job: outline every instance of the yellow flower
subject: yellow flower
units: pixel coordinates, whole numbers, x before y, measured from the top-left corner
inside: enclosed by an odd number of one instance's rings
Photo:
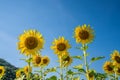
[[[116,68],[115,71],[117,75],[120,75],[120,66],[118,67],[114,67]]]
[[[103,66],[104,71],[109,74],[115,73],[114,72],[114,67],[112,62],[108,61],[106,61]]]
[[[42,56],[42,66],[47,66],[49,64],[50,60],[48,56],[44,56],[43,58]]]
[[[118,51],[116,50],[115,49],[111,55],[111,59],[114,61],[114,65],[118,65],[116,66],[120,65],[120,55]]]
[[[31,74],[32,70],[32,67],[26,66],[24,68],[24,72],[27,76],[30,71]]]
[[[41,66],[42,62],[42,57],[41,56],[37,54],[38,55],[34,55],[32,61],[34,66],[36,67]]]
[[[42,34],[35,30],[27,30],[29,31],[24,31],[24,33],[19,36],[18,48],[22,54],[28,55],[27,56],[32,54],[33,55],[34,54],[43,48],[44,44],[44,40]]]
[[[82,43],[83,44],[92,42],[94,37],[94,33],[93,28],[92,30],[89,24],[88,26],[85,24],[81,26],[78,26],[75,28],[74,37],[75,38],[77,43]]]
[[[59,38],[54,40],[53,42],[53,46],[52,44],[51,49],[53,49],[55,53],[55,54],[62,55],[63,52],[65,52],[71,47],[69,43],[68,44],[68,40],[65,40],[64,37],[59,37]]]
[[[18,69],[16,72],[16,78],[18,78],[22,76],[23,74],[23,70],[22,69]]]
[[[94,75],[89,73],[89,80],[94,80]]]
[[[62,61],[64,65],[64,67],[68,67],[72,62],[73,61],[72,58],[72,56],[71,58],[68,54],[68,56],[62,59]]]
[[[89,70],[88,72],[88,76],[89,80],[94,80],[95,76],[94,77],[95,71],[93,70]]]
[[[5,69],[4,66],[0,66],[0,78],[2,78],[5,73]]]
[[[69,52],[64,52],[60,55],[58,55],[58,58],[67,58],[65,57],[69,56]]]

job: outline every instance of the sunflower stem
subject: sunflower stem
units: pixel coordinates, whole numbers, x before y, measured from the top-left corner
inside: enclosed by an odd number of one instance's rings
[[[60,57],[60,80],[63,80],[63,74],[62,63],[62,57]]]
[[[83,50],[84,62],[84,63],[86,70],[86,79],[89,80],[89,67],[87,61],[87,55],[85,47],[86,47],[84,43],[82,46]]]
[[[66,80],[70,79],[69,78],[68,75],[67,71],[68,73],[68,67],[66,67]]]
[[[29,56],[28,67],[28,73],[27,80],[30,80],[30,70],[31,66],[30,62],[31,56]]]
[[[115,80],[118,80],[118,77],[115,70]]]
[[[40,67],[41,73],[41,80],[43,80],[43,70],[42,69],[44,68]]]

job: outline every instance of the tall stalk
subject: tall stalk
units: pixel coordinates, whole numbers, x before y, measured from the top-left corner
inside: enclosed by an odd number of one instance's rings
[[[63,70],[62,61],[62,57],[58,58],[60,59],[60,80],[64,80],[63,77]]]
[[[31,75],[30,77],[31,73],[31,56],[32,55],[28,56],[28,61],[27,59],[28,67],[28,71],[27,80],[30,80]]]
[[[118,80],[118,77],[115,70],[115,80]]]
[[[88,47],[84,44],[83,43],[82,47],[84,59],[84,63],[86,70],[86,79],[89,80],[89,67],[87,62],[87,58],[86,47]]]
[[[31,63],[31,54],[28,59],[28,71],[27,80],[30,80],[30,75],[31,71],[30,73]]]
[[[41,66],[40,69],[41,80],[43,80],[43,68]]]

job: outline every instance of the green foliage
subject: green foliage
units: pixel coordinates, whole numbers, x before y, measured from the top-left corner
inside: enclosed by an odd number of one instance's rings
[[[74,73],[71,69],[67,71],[67,73],[68,75],[72,75]]]
[[[73,56],[71,57],[77,59],[82,60],[82,56]]]
[[[74,69],[82,69],[83,67],[83,65],[81,64],[79,65],[73,66]]]
[[[56,72],[56,67],[52,67],[54,68],[50,68],[46,69],[44,73],[46,73],[46,74],[50,72]]]
[[[86,73],[85,69],[81,68],[83,69],[78,69],[78,71],[82,73]]]
[[[107,74],[103,73],[96,73],[95,76],[96,80],[105,80],[107,78]]]
[[[92,62],[105,58],[104,56],[98,56],[100,57],[95,57],[91,58],[91,62]]]
[[[45,79],[48,80],[57,80],[57,77],[55,76],[50,76],[52,77]]]

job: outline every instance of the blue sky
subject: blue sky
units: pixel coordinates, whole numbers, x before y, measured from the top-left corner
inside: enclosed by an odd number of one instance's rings
[[[120,52],[120,30],[120,4],[119,6],[120,2],[119,0],[4,0],[0,0],[0,39],[1,37],[0,44],[0,58],[2,58],[6,60],[12,64],[18,67],[22,67],[26,65],[25,61],[21,61],[18,59],[25,57],[21,55],[17,49],[18,36],[25,30],[32,29],[36,29],[42,33],[44,37],[46,42],[43,50],[42,51],[42,55],[47,55],[50,57],[51,61],[50,66],[55,65],[56,65],[55,59],[56,61],[56,56],[50,48],[51,44],[52,41],[59,36],[63,36],[71,42],[69,43],[73,46],[72,47],[69,51],[71,55],[80,55],[83,53],[82,52],[75,49],[75,47],[79,45],[75,43],[75,39],[73,37],[73,32],[75,28],[77,25],[90,24],[91,26],[95,31],[95,38],[93,43],[89,45],[89,49],[88,51],[90,54],[89,58],[97,56],[105,56],[106,58],[102,60],[96,62],[91,65],[91,68],[93,68],[100,72],[102,72],[102,66],[105,61],[109,59],[110,56],[109,56],[111,52],[115,49],[119,50]],[[76,60],[75,60],[73,64],[73,65],[77,65]],[[81,64],[81,60],[79,63]]]

